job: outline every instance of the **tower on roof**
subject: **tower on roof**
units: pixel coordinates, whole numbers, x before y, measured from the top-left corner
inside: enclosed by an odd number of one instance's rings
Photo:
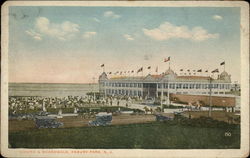
[[[165,75],[175,75],[175,73],[170,67],[165,71]]]
[[[218,77],[218,79],[228,81],[226,82],[231,82],[231,75],[230,75],[225,71],[223,71]]]
[[[104,80],[108,80],[107,74],[104,72],[99,76],[99,81]]]

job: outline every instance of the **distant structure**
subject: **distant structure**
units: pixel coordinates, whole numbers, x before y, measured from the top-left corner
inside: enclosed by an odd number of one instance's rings
[[[148,74],[147,76],[143,76],[139,77],[139,76],[134,77],[126,76],[115,77],[109,78],[107,74],[104,71],[99,77],[99,91],[106,96],[110,95],[115,96],[121,95],[132,96],[137,96],[141,97],[145,99],[150,98],[156,98],[162,95],[167,97],[171,94],[196,95],[208,95],[219,96],[226,96],[230,94],[232,84],[231,81],[231,75],[224,71],[218,75],[216,79],[208,76],[181,76],[176,74],[173,70],[169,68],[166,72],[160,75],[154,75]]]

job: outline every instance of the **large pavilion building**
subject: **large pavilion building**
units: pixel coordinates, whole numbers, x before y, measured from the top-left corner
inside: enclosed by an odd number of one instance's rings
[[[153,75],[149,74],[146,76],[135,76],[137,77],[125,76],[113,77],[109,78],[107,74],[104,71],[99,77],[99,88],[100,92],[106,95],[110,95],[115,96],[119,95],[134,96],[139,96],[143,98],[156,98],[162,95],[164,96],[168,96],[171,94],[196,95],[203,95],[222,96],[226,96],[230,94],[231,88],[231,75],[224,71],[217,76],[216,78],[207,76],[183,76],[177,75],[174,71],[169,68],[166,72],[160,75]]]

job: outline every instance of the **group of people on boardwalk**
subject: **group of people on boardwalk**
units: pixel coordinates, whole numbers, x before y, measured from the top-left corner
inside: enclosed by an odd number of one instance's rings
[[[93,96],[78,96],[58,97],[52,97],[32,96],[10,96],[9,99],[9,106],[10,112],[15,113],[19,111],[40,110],[44,110],[50,108],[54,109],[69,108],[91,107],[106,106],[124,106],[129,107],[135,100],[134,98],[126,97],[111,97],[113,96],[98,98],[98,99]]]

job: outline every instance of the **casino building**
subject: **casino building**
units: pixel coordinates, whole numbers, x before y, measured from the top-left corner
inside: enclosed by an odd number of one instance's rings
[[[207,95],[218,96],[227,96],[231,89],[231,75],[224,71],[218,75],[217,79],[206,76],[180,76],[176,74],[173,70],[169,68],[166,72],[160,75],[154,75],[148,74],[147,76],[143,76],[139,77],[140,76],[133,77],[127,76],[113,77],[109,78],[107,74],[104,71],[99,77],[99,91],[107,96],[110,95],[115,96],[119,95],[134,96],[139,96],[143,98],[155,98],[162,95],[164,96],[168,96],[171,94],[197,95]]]

